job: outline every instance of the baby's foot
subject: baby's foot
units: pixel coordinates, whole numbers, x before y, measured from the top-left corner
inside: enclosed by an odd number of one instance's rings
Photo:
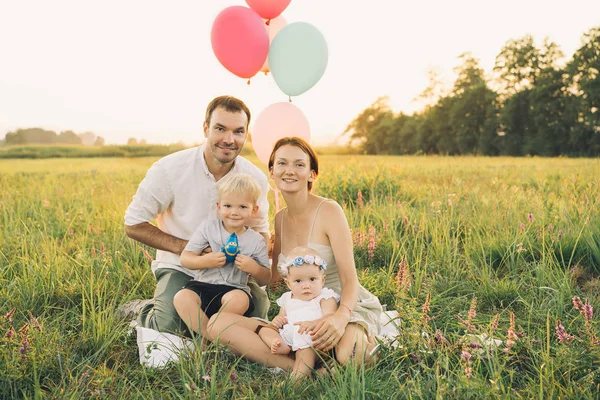
[[[276,354],[280,354],[284,355],[290,353],[290,347],[279,339],[274,339],[271,345],[271,353]]]

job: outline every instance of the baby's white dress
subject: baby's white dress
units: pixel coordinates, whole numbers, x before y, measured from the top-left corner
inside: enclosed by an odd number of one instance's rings
[[[322,299],[334,298],[339,302],[340,296],[332,290],[324,287],[320,295],[311,300],[301,300],[292,298],[292,291],[284,293],[276,302],[279,306],[284,308],[288,322],[279,331],[282,338],[294,351],[301,349],[312,347],[312,339],[309,333],[298,334],[300,326],[293,324],[297,322],[310,321],[321,318],[323,314],[320,303]]]

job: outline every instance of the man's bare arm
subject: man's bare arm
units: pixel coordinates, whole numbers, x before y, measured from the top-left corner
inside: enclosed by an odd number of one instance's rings
[[[159,250],[165,250],[180,255],[183,251],[188,241],[173,236],[162,231],[149,223],[145,222],[140,224],[129,226],[125,224],[125,231],[128,237],[129,237],[144,244]]]

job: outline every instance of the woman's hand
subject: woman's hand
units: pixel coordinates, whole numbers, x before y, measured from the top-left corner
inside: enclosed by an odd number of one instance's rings
[[[348,322],[347,318],[338,314],[330,314],[313,321],[307,321],[296,323],[296,325],[300,325],[299,333],[310,332],[313,342],[313,348],[323,351],[328,351],[338,344],[344,333]]]
[[[297,322],[293,324],[299,326],[299,330],[298,332],[299,334],[310,333],[312,334],[313,329],[316,327],[319,322],[320,321],[326,317],[322,317],[316,320],[308,321]]]

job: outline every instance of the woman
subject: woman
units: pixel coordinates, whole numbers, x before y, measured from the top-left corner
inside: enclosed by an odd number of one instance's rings
[[[352,237],[344,212],[337,202],[311,194],[312,185],[318,174],[318,160],[314,151],[303,139],[291,137],[280,139],[275,145],[269,161],[269,173],[285,200],[287,207],[279,211],[275,217],[275,236],[272,269],[272,284],[280,280],[277,266],[286,259],[285,255],[298,246],[310,247],[319,252],[328,265],[325,285],[341,295],[340,303],[337,311],[314,321],[301,323],[300,332],[312,332],[313,348],[327,352],[334,348],[337,361],[345,365],[353,357],[359,362],[370,361],[370,351],[373,347],[372,337],[379,332],[379,323],[382,310],[378,299],[359,284],[354,262]],[[209,337],[212,341],[217,338],[224,344],[229,344],[231,350],[253,361],[290,370],[294,361],[286,356],[273,354],[255,332],[261,321],[230,314],[214,315],[209,322]]]

